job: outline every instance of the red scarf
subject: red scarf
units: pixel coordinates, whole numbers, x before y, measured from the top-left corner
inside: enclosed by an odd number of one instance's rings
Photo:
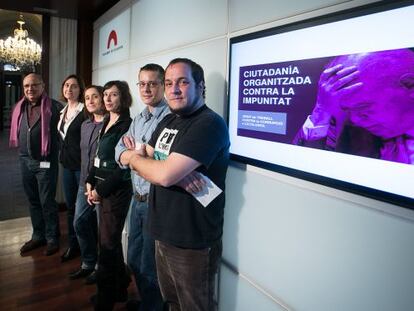
[[[48,156],[50,149],[50,122],[52,114],[51,109],[52,102],[44,91],[41,98],[41,115],[40,119],[41,125],[41,156]],[[10,147],[19,147],[19,134],[22,116],[24,112],[24,105],[25,97],[22,97],[16,104],[12,114],[11,120],[11,124],[9,144]]]

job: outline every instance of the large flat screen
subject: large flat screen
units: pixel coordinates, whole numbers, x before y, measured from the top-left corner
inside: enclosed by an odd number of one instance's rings
[[[230,49],[228,121],[230,134],[232,159],[356,193],[410,208],[414,207],[414,1],[383,2],[241,36],[230,38]]]

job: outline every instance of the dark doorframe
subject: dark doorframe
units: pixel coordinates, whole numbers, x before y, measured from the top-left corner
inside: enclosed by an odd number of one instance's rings
[[[0,96],[0,130],[2,130],[10,128],[11,115],[12,109],[15,103],[19,100],[23,93],[22,84],[23,75],[21,72],[5,71],[0,72],[1,79],[0,83],[1,87]]]

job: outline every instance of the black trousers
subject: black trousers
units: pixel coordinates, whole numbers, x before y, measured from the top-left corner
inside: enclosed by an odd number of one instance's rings
[[[97,287],[98,289],[95,310],[112,310],[114,303],[118,301],[123,301],[127,299],[127,289],[130,279],[126,272],[121,242],[123,229],[129,206],[132,194],[132,189],[131,182],[129,181],[124,183],[120,189],[110,196],[103,199],[99,213],[99,251],[98,258]]]

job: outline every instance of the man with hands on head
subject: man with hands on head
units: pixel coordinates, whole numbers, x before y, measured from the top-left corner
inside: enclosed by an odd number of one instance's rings
[[[172,113],[164,118],[157,127],[150,141],[125,160],[136,173],[151,182],[148,227],[150,233],[155,239],[155,253],[158,278],[163,299],[171,310],[215,310],[215,305],[213,299],[215,275],[221,258],[224,208],[225,200],[224,194],[225,180],[229,156],[229,139],[227,127],[223,119],[204,104],[205,88],[204,72],[200,65],[186,58],[179,58],[171,61],[167,67],[165,78],[165,92],[168,104]],[[210,180],[223,191],[205,207],[190,192],[200,192]]]
[[[295,142],[300,145],[320,147],[332,150],[409,164],[414,162],[414,52],[409,49],[392,50],[340,56],[334,59],[320,77],[317,102],[311,116],[306,121],[302,129],[295,138]]]
[[[347,115],[340,105],[340,100],[342,96],[360,87],[361,83],[356,81],[359,75],[357,67],[353,65],[349,66],[345,66],[339,62],[340,58],[335,58],[322,73],[319,80],[317,99],[314,109],[295,138],[294,143],[296,144],[330,150],[338,150],[337,139],[341,134],[343,127],[347,120]]]
[[[145,231],[148,214],[148,196],[150,185],[148,181],[131,171],[131,176],[134,192],[130,206],[130,214],[128,236],[127,262],[134,274],[137,286],[139,290],[141,301],[140,310],[162,310],[163,305],[157,278],[154,253],[155,245],[154,239]],[[119,141],[115,150],[115,158],[119,164],[123,167],[123,159],[128,158],[142,145],[143,146],[149,141],[153,132],[158,124],[170,111],[164,98],[164,70],[160,65],[151,63],[142,67],[139,72],[137,85],[141,99],[145,106],[144,110],[137,115],[132,122],[129,129]],[[132,300],[128,303],[132,305]]]

